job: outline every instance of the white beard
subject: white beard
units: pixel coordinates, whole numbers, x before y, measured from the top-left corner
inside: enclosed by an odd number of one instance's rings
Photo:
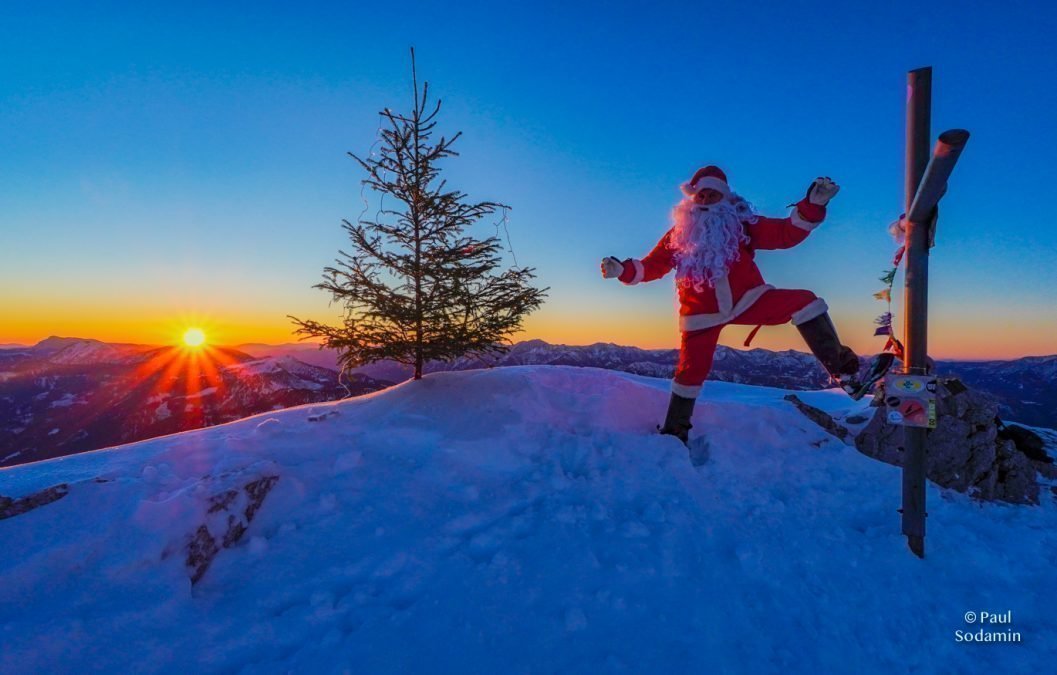
[[[707,205],[695,205],[691,199],[684,199],[674,208],[672,214],[674,225],[670,239],[670,246],[674,251],[677,268],[677,283],[684,286],[691,286],[698,292],[704,291],[705,286],[714,287],[716,281],[726,275],[730,265],[740,258],[740,245],[749,241],[743,222],[756,222],[757,218],[750,204],[738,195],[731,194],[718,203]]]

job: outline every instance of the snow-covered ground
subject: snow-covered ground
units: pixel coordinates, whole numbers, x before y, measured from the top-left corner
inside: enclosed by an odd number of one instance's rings
[[[61,482],[71,485],[67,497],[0,523],[0,672],[455,672],[459,673],[618,672],[1050,672],[1057,661],[1057,509],[1048,491],[1039,507],[984,504],[929,486],[928,558],[914,559],[899,532],[900,470],[866,458],[813,425],[774,389],[709,382],[698,407],[694,433],[709,435],[708,461],[695,468],[679,441],[651,433],[666,407],[668,382],[604,370],[538,366],[439,374],[347,402],[307,406],[117,448],[0,471],[0,495],[20,498]],[[221,552],[194,587],[185,563],[187,542],[203,522],[216,528],[215,497],[264,476],[280,476],[242,538]],[[954,639],[969,612],[1012,612],[1012,624],[984,628],[1021,633],[1020,644],[965,644]],[[864,408],[833,392],[796,392],[804,401],[838,414]]]

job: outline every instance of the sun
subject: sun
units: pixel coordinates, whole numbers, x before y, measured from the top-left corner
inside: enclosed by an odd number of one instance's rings
[[[191,327],[186,330],[182,336],[183,342],[186,346],[194,348],[202,346],[206,341],[206,334],[199,328]]]

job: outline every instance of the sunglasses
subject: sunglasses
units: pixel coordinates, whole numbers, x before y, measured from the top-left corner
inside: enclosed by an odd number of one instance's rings
[[[715,204],[721,201],[723,197],[722,193],[711,189],[706,188],[694,194],[693,201],[697,204],[702,204],[706,205]]]

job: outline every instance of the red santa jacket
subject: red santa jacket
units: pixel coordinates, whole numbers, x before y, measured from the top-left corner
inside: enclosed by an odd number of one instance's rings
[[[679,285],[680,315],[680,331],[693,331],[728,323],[751,306],[767,291],[775,287],[765,283],[754,259],[754,251],[790,248],[803,241],[813,229],[821,223],[825,216],[825,207],[811,203],[805,197],[786,219],[759,217],[755,223],[743,222],[750,241],[741,244],[739,259],[731,264],[726,275],[715,282],[715,288],[706,286],[699,292],[690,285]],[[651,252],[641,259],[624,260],[620,281],[628,285],[656,280],[664,276],[675,267],[674,253],[670,246],[670,229]]]

